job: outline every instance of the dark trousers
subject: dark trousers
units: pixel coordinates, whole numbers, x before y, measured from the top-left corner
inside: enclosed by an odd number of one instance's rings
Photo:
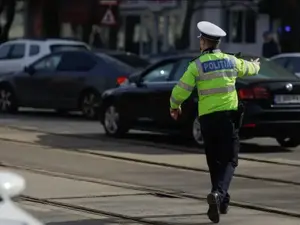
[[[229,203],[230,199],[230,194],[229,196],[228,191],[236,166],[237,168],[238,162],[239,142],[238,129],[236,125],[236,111],[222,111],[213,113],[199,117],[204,143],[205,151],[207,162],[209,168],[212,186],[212,192],[218,192],[220,197],[220,201],[224,204]]]

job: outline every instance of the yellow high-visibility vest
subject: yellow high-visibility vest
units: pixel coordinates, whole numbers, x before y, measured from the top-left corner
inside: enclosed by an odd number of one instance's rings
[[[218,111],[237,110],[238,106],[238,98],[235,86],[236,78],[244,76],[250,76],[258,74],[260,66],[252,62],[234,57],[234,56],[223,53],[217,49],[201,55],[190,63],[186,71],[181,78],[176,86],[173,88],[170,100],[170,105],[172,109],[177,109],[191,94],[195,86],[197,87],[199,97],[198,106],[198,114],[200,116]]]

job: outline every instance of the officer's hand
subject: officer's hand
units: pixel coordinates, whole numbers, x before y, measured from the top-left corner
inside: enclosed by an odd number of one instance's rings
[[[170,109],[170,113],[171,117],[175,120],[177,120],[179,116],[182,112],[180,108],[178,109]]]
[[[253,62],[259,65],[260,65],[260,61],[259,60],[261,59],[258,58],[254,60],[252,59],[251,58],[251,62]]]

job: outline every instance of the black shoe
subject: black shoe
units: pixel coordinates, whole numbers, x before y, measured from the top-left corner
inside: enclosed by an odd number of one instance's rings
[[[217,193],[213,192],[207,196],[207,202],[209,205],[209,209],[207,213],[209,219],[214,223],[219,223],[220,219],[220,212],[219,195]]]
[[[229,205],[227,204],[221,204],[220,207],[220,213],[223,214],[227,214],[229,209]]]

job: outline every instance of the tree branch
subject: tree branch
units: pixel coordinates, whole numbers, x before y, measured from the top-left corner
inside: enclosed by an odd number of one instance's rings
[[[16,4],[16,0],[6,0],[4,9],[5,9],[6,22],[1,31],[0,41],[3,42],[7,41],[9,35],[9,31],[13,22],[15,16]]]
[[[3,13],[5,6],[7,2],[6,0],[1,0],[0,3],[0,15]]]

